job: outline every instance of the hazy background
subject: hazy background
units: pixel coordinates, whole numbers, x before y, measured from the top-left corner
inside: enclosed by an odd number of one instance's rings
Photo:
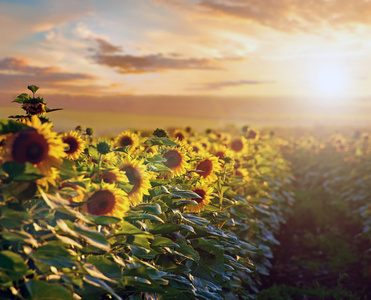
[[[61,107],[65,110],[50,115],[58,129],[73,129],[77,124],[94,127],[100,133],[119,132],[127,128],[146,128],[189,125],[198,129],[249,124],[254,127],[271,126],[309,126],[321,124],[348,126],[370,126],[371,100],[371,2],[364,0],[316,0],[312,1],[292,0],[283,1],[269,0],[110,0],[47,1],[43,0],[0,0],[0,102],[0,119],[22,112],[18,104],[10,103],[18,94],[27,92],[27,85],[34,84],[40,86],[39,96],[44,97],[50,108]]]

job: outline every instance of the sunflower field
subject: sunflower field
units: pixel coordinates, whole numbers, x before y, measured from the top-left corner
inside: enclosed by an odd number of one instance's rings
[[[282,158],[278,143],[269,135],[260,135],[258,131],[245,127],[239,132],[225,132],[210,130],[200,134],[190,128],[169,130],[157,128],[151,132],[127,130],[116,136],[95,138],[93,129],[79,126],[68,132],[55,132],[48,113],[55,110],[48,108],[43,98],[34,96],[39,87],[29,85],[32,95],[22,93],[13,101],[20,104],[26,114],[13,116],[0,122],[0,231],[0,299],[238,299],[253,299],[258,292],[262,275],[267,275],[271,266],[272,247],[279,242],[274,237],[293,201],[291,183],[292,175],[287,161]]]
[[[210,129],[200,133],[189,127],[140,131],[126,128],[116,136],[94,137],[94,128],[77,126],[65,132],[55,132],[49,113],[60,109],[50,109],[42,98],[36,96],[38,86],[30,85],[31,95],[24,93],[13,100],[26,112],[0,121],[0,299],[265,299],[313,299],[360,299],[341,288],[345,274],[351,277],[349,289],[362,291],[366,295],[371,292],[365,288],[371,277],[371,205],[371,136],[361,132],[346,138],[338,134],[322,139],[305,135],[293,138],[280,138],[270,131],[264,133],[247,126],[226,131]],[[304,290],[313,279],[318,279],[315,291]],[[325,275],[326,287],[319,289],[319,283]]]

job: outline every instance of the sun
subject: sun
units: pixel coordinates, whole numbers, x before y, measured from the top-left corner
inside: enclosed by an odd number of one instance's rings
[[[313,92],[315,96],[321,99],[334,100],[338,99],[345,98],[349,95],[349,90],[350,78],[348,73],[345,67],[338,65],[325,65],[318,68],[313,75]]]

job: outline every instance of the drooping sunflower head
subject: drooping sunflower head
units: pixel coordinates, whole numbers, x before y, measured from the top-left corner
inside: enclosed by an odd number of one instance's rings
[[[46,123],[42,124],[40,120],[37,116],[33,115],[26,123],[29,127],[16,133],[6,140],[4,161],[14,161],[23,164],[27,162],[33,164],[45,177],[38,180],[37,183],[46,186],[48,182],[54,184],[58,173],[57,169],[62,162],[65,155],[64,150],[66,146],[56,132],[51,131],[52,123]]]
[[[63,135],[62,138],[63,142],[69,146],[65,149],[65,152],[68,159],[76,160],[81,155],[85,148],[85,144],[79,133],[75,131],[70,131],[70,132]]]
[[[171,177],[178,176],[179,176],[185,173],[187,168],[188,164],[187,162],[188,158],[184,151],[180,147],[178,148],[169,148],[165,150],[162,154],[162,157],[167,160],[164,163],[165,166],[172,170],[172,174]]]
[[[95,185],[94,190],[87,195],[85,199],[86,203],[83,208],[83,211],[89,214],[100,216],[101,215],[114,216],[112,217],[122,218],[129,209],[130,207],[130,202],[127,196],[126,192],[110,184],[102,184],[100,185]]]
[[[217,179],[217,175],[216,173],[220,172],[222,168],[219,162],[217,157],[210,154],[203,159],[203,160],[199,161],[195,168],[196,172],[197,170],[197,175],[201,177],[206,183],[215,182]]]
[[[129,181],[125,173],[117,168],[114,168],[103,172],[101,179],[106,183],[112,184],[116,182],[129,183]]]
[[[124,148],[130,146],[129,151],[133,151],[138,146],[139,142],[139,136],[127,130],[118,135],[119,136],[115,139],[114,143],[116,147]]]
[[[46,106],[44,103],[37,101],[27,101],[29,102],[24,102],[22,105],[22,107],[26,112],[29,115],[42,115],[46,113]]]
[[[196,185],[192,190],[192,191],[202,198],[192,198],[189,200],[193,200],[199,203],[195,206],[187,206],[187,210],[188,209],[193,213],[197,213],[204,210],[206,205],[208,205],[211,201],[212,196],[213,188],[209,186],[204,182],[201,182],[196,184]]]
[[[147,171],[145,166],[141,160],[137,160],[131,159],[128,155],[124,160],[124,162],[120,164],[119,169],[124,172],[129,181],[129,183],[131,186],[130,190],[127,191],[130,201],[133,206],[137,205],[143,201],[143,194],[148,195],[149,193],[148,191],[151,187],[150,180],[151,174]]]

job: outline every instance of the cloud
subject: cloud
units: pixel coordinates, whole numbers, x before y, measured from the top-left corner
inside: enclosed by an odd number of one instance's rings
[[[240,80],[238,81],[223,81],[204,83],[200,84],[196,84],[188,89],[189,90],[195,90],[199,91],[210,90],[220,90],[224,88],[233,87],[237,87],[249,85],[253,85],[268,84],[275,83],[275,81],[271,81],[253,80]]]
[[[224,68],[220,65],[224,61],[232,61],[241,60],[243,59],[238,57],[224,58],[182,58],[182,55],[178,53],[171,53],[166,55],[162,53],[143,55],[122,54],[116,52],[120,52],[122,48],[118,46],[115,46],[104,40],[99,38],[94,38],[98,44],[98,47],[95,55],[92,56],[93,60],[98,64],[108,66],[117,70],[118,73],[127,74],[160,72],[170,70],[221,70]]]
[[[73,83],[82,81],[85,83],[95,79],[95,77],[91,75],[83,73],[76,73],[64,72],[56,67],[38,67],[29,65],[25,58],[9,57],[0,60],[0,89],[15,90],[24,89],[24,86],[35,84],[45,88],[57,88],[63,89],[68,83],[70,88]]]
[[[366,0],[341,0],[321,1],[287,0],[283,1],[271,0],[196,0],[190,4],[189,0],[179,0],[165,1],[155,0],[164,3],[172,3],[173,5],[195,11],[195,9],[205,17],[209,18],[220,17],[227,17],[245,20],[278,30],[288,32],[307,32],[319,34],[328,28],[335,29],[342,31],[351,31],[356,30],[358,25],[371,25],[371,3]]]

